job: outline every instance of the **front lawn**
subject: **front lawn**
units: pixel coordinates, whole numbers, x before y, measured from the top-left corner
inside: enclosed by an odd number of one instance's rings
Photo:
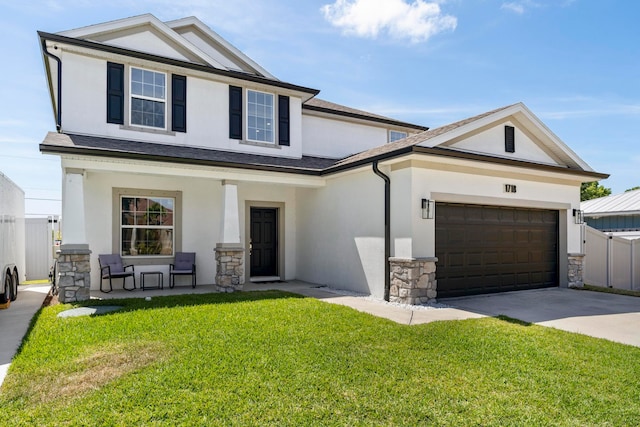
[[[493,318],[403,326],[344,307],[280,292],[199,295],[108,301],[125,307],[120,311],[100,316],[62,319],[55,316],[70,305],[43,308],[0,390],[3,425],[257,425],[347,425],[484,425],[640,425],[640,349],[584,336],[503,319]]]

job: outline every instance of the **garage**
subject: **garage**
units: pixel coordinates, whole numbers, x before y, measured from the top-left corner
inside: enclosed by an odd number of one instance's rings
[[[541,288],[558,286],[558,211],[537,209],[466,204],[436,203],[436,255],[438,259],[436,273],[438,298]]]

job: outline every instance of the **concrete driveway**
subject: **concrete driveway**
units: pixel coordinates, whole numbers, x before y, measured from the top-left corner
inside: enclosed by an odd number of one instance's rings
[[[589,291],[558,288],[543,289],[444,299],[440,300],[441,303],[472,313],[491,316],[504,315],[528,322],[595,337],[640,347],[640,298]]]
[[[11,362],[25,335],[29,327],[32,318],[42,305],[50,288],[49,284],[45,285],[20,285],[18,293],[18,297],[15,301],[11,303],[9,308],[0,310],[0,334],[2,335],[0,339],[0,386],[5,377]]]

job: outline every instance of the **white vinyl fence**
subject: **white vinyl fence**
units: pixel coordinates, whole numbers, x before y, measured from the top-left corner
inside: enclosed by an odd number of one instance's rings
[[[611,236],[589,226],[585,226],[585,243],[584,280],[585,284],[631,290],[640,290],[640,239],[631,240],[623,238]]]
[[[25,239],[26,261],[26,280],[40,280],[48,278],[49,270],[53,263],[53,254],[52,250],[53,244],[52,226],[50,218],[27,218],[25,221]]]

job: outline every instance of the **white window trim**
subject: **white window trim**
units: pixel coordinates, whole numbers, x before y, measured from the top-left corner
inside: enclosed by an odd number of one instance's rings
[[[169,100],[168,98],[169,88],[168,73],[146,68],[135,66],[129,66],[129,78],[127,91],[128,99],[128,113],[129,115],[128,120],[129,126],[138,128],[162,131],[166,131],[168,128],[168,104]],[[163,74],[165,78],[164,99],[149,97],[142,95],[134,95],[132,92],[132,85],[133,81],[132,77],[133,69],[153,72],[159,74]],[[135,98],[164,103],[164,127],[147,126],[145,125],[132,123],[132,99]]]
[[[277,145],[278,137],[277,133],[278,129],[276,122],[278,116],[277,105],[277,95],[274,93],[254,89],[246,88],[244,90],[244,106],[243,104],[245,121],[244,130],[246,136],[245,141],[254,144],[264,144],[270,146]],[[273,141],[265,141],[250,139],[249,136],[249,91],[253,92],[267,94],[272,96],[273,103],[272,104],[272,131]]]
[[[172,254],[147,254],[125,255],[128,257],[171,257],[175,256],[176,248],[175,249],[176,237],[175,210],[177,202],[175,197],[171,196],[153,196],[139,195],[121,194],[119,197],[120,225],[119,229],[120,251],[121,256],[125,256],[122,252],[122,233],[123,229],[148,229],[171,230],[171,242]],[[122,202],[123,198],[142,198],[151,199],[156,198],[173,199],[172,226],[152,225],[136,225],[126,226],[122,224]]]

